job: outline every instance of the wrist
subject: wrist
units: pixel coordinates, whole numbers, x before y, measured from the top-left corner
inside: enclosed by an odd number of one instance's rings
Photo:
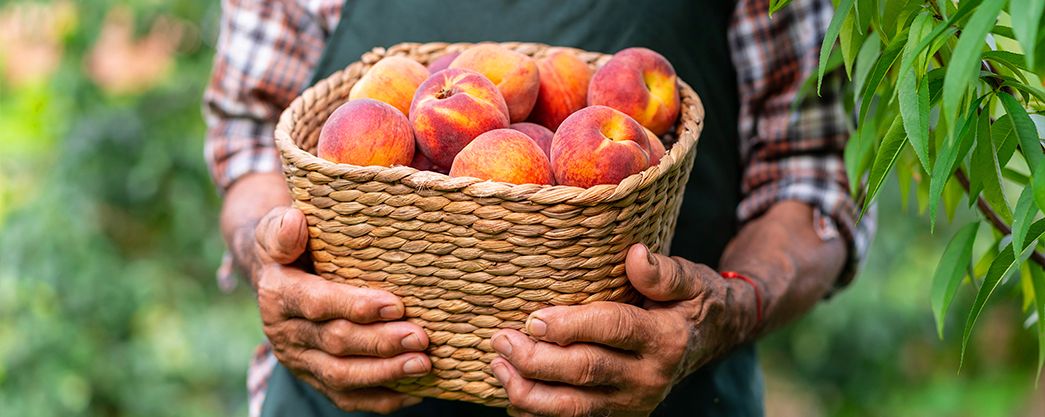
[[[731,270],[722,270],[720,275],[724,285],[728,288],[731,295],[731,316],[735,318],[733,322],[734,328],[732,333],[737,336],[736,344],[741,344],[755,339],[762,329],[766,319],[766,308],[765,291],[761,280],[757,278],[752,274]]]
[[[243,273],[253,288],[256,288],[256,280],[261,263],[258,257],[258,250],[255,236],[258,220],[254,220],[243,223],[237,226],[235,230],[231,233],[227,242],[229,250],[232,255],[235,267]]]

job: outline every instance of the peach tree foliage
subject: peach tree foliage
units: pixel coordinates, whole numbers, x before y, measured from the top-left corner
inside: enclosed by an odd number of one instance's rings
[[[1028,324],[1037,332],[1039,346],[1038,373],[1045,362],[1045,237],[1045,157],[1034,119],[1045,113],[1045,29],[1042,18],[1045,0],[835,0],[836,12],[830,23],[820,53],[819,73],[803,88],[804,94],[817,94],[826,74],[843,67],[847,110],[855,116],[845,154],[845,166],[863,214],[875,200],[890,173],[895,173],[905,202],[910,187],[914,187],[919,211],[929,218],[932,230],[941,204],[949,220],[962,200],[976,208],[977,220],[965,226],[951,237],[932,279],[931,306],[941,339],[949,306],[965,281],[976,295],[969,311],[953,312],[963,316],[962,359],[969,337],[986,302],[1000,286],[1010,281],[1022,295]],[[786,6],[791,0],[772,0],[770,14]]]

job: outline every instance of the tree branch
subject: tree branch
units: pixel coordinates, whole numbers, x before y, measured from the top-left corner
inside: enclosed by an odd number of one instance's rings
[[[995,229],[1006,235],[1011,235],[1011,227],[994,211],[986,200],[982,196],[978,196],[977,201],[977,207],[985,216]],[[960,167],[955,171],[954,175],[965,191],[968,196],[970,187],[969,179]],[[1030,259],[1045,269],[1045,255],[1035,250],[1031,255]],[[1014,248],[1014,254],[1018,255],[1016,248]]]

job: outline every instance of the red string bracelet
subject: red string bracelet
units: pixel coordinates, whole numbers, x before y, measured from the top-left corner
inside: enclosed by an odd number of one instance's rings
[[[757,323],[761,324],[763,315],[762,309],[763,309],[761,296],[759,289],[754,280],[737,272],[731,271],[721,272],[721,276],[727,279],[739,279],[749,284],[753,288],[755,295],[757,307],[756,306]]]

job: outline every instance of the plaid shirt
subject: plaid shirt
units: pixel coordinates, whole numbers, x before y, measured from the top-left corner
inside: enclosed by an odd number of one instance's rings
[[[849,245],[850,262],[838,285],[847,284],[868,247],[874,217],[855,223],[856,206],[849,194],[842,154],[848,136],[841,97],[835,89],[826,88],[820,98],[813,96],[794,106],[801,84],[817,70],[819,48],[834,10],[830,0],[796,0],[770,19],[767,14],[769,0],[739,0],[728,33],[740,98],[739,121],[740,154],[743,165],[742,190],[743,198],[736,212],[741,223],[756,218],[778,201],[797,200],[815,206],[815,222],[819,234],[825,239],[841,235]],[[280,113],[305,86],[322,52],[326,40],[338,23],[343,0],[291,0],[285,1],[223,0],[223,16],[212,78],[205,94],[205,113],[208,126],[205,154],[214,181],[222,192],[243,175],[256,172],[279,172],[281,163],[273,141],[274,126]],[[276,362],[264,344],[257,352],[248,378],[251,416],[259,415],[268,374]]]

